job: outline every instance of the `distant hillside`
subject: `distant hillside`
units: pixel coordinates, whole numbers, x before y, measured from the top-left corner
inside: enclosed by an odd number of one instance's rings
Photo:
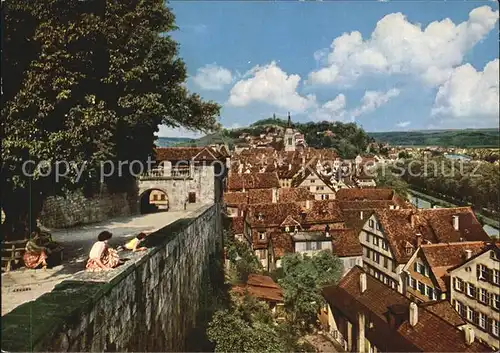
[[[156,144],[159,147],[171,147],[180,143],[184,143],[188,142],[193,141],[191,138],[173,137],[158,137]]]
[[[385,142],[395,146],[431,146],[454,147],[464,148],[469,147],[498,147],[500,143],[500,135],[498,129],[492,128],[490,129],[475,129],[453,130],[428,130],[400,132],[385,132],[369,133],[369,135],[379,142]]]

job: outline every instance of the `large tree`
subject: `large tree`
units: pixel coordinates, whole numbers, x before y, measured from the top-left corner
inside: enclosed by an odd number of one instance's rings
[[[282,258],[283,277],[278,281],[284,292],[284,296],[285,306],[290,314],[289,321],[299,328],[305,328],[310,324],[315,324],[318,312],[324,302],[321,291],[324,286],[335,284],[340,278],[343,271],[343,266],[341,260],[330,251],[324,249],[313,256],[302,255],[299,253],[287,254]]]
[[[2,102],[2,207],[6,216],[4,232],[21,238],[32,227],[47,196],[71,189],[99,185],[102,161],[133,161],[145,162],[153,152],[155,136],[159,124],[209,131],[218,128],[219,106],[213,102],[204,102],[198,95],[189,93],[184,85],[187,76],[184,62],[178,56],[178,44],[167,34],[175,29],[174,16],[161,0],[124,0],[120,1],[76,0],[54,0],[34,1],[12,0],[2,3],[2,14],[4,18],[2,56],[3,81]],[[124,191],[134,179],[127,166],[106,180],[113,191]],[[79,178],[75,167],[67,170],[65,162],[74,162],[83,171]],[[66,176],[56,180],[54,171],[56,164]],[[46,161],[43,168],[38,167],[41,161]]]

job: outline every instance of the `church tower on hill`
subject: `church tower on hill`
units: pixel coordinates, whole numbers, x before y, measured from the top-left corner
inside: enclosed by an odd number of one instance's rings
[[[290,113],[288,113],[288,121],[284,136],[285,151],[295,151],[296,145],[295,133],[292,125]]]

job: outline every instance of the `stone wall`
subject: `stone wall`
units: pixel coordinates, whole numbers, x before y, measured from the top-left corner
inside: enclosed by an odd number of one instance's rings
[[[51,292],[44,295],[33,302],[20,306],[2,318],[2,349],[8,351],[69,351],[73,352],[132,351],[184,351],[186,338],[197,323],[197,315],[207,293],[208,270],[214,268],[214,259],[220,259],[222,272],[222,230],[220,206],[216,204],[203,207],[186,218],[176,221],[148,237],[149,245],[156,245],[144,256],[113,271],[101,273],[85,273],[71,281],[62,282]]]
[[[45,226],[51,228],[65,228],[83,224],[87,224],[99,222],[115,217],[128,216],[138,213],[138,197],[136,189],[126,193],[121,193],[111,194],[104,187],[99,194],[91,198],[86,198],[81,191],[70,192],[66,197],[57,196],[47,198],[43,206],[40,216],[40,222]]]

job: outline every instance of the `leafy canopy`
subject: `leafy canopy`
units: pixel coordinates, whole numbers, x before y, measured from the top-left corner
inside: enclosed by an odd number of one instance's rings
[[[327,250],[323,250],[311,257],[299,253],[287,254],[282,258],[283,277],[278,281],[284,292],[285,306],[291,315],[291,319],[293,323],[299,326],[315,323],[317,314],[324,302],[321,291],[324,286],[335,284],[341,277],[343,270],[343,266],[340,259]]]
[[[33,223],[46,196],[89,185],[98,185],[101,162],[105,160],[116,161],[145,161],[153,152],[155,136],[159,124],[205,130],[218,129],[219,106],[213,102],[205,102],[198,95],[189,93],[183,84],[187,78],[184,62],[178,56],[178,45],[168,34],[175,29],[174,16],[161,0],[134,1],[64,0],[29,1],[13,0],[1,2],[4,19],[2,55],[3,87],[2,97],[3,143],[2,187],[3,205],[9,230],[15,232],[16,225],[22,228],[28,223]],[[106,180],[116,192],[127,189],[134,180],[127,165],[120,174]],[[56,182],[54,176],[54,167],[62,161],[75,162],[81,172],[80,179],[76,168],[59,167],[68,174]],[[28,160],[36,162],[31,166],[32,178],[22,172],[23,163]],[[44,169],[33,168],[39,161],[47,161]]]

